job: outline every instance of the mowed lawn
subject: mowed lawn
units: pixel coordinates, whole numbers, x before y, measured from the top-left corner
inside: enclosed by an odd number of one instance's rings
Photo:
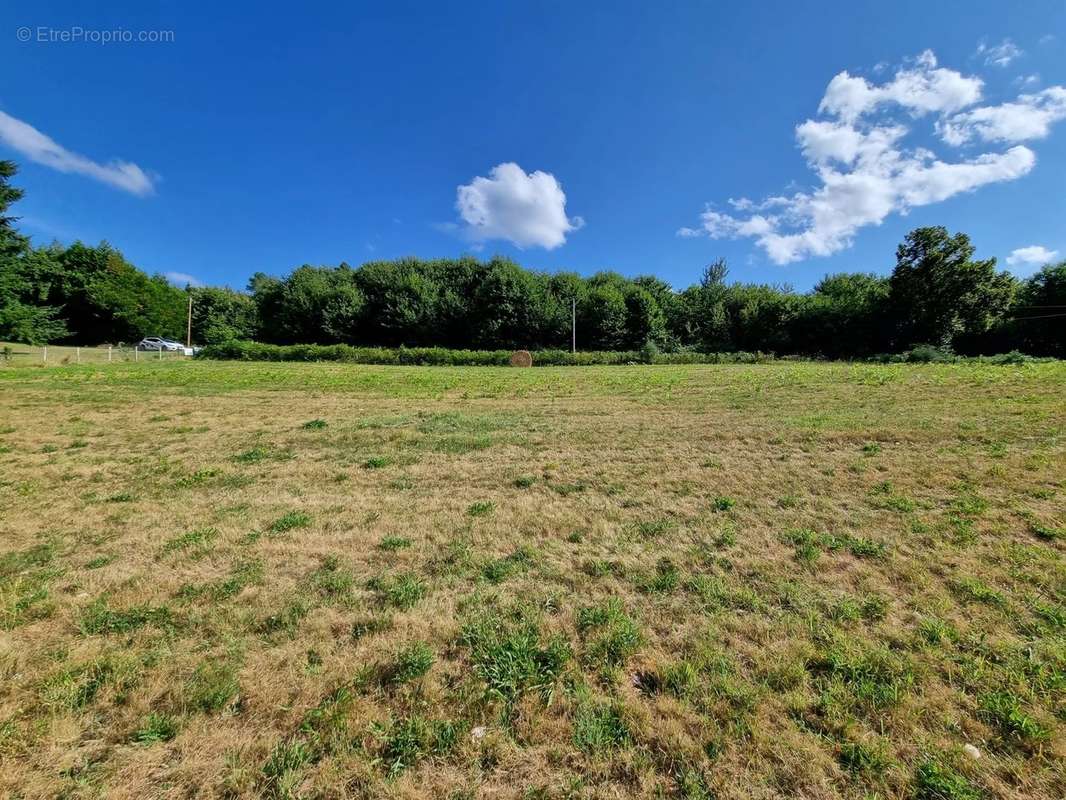
[[[360,367],[345,364],[151,363],[0,369],[0,795],[7,797],[638,798],[1063,798],[1066,793],[1066,364],[940,366],[811,364],[533,369]]]

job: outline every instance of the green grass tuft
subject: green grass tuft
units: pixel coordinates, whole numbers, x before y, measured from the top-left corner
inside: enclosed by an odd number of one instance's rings
[[[491,514],[495,509],[495,503],[487,501],[479,501],[470,505],[467,510],[467,514],[472,517],[482,517]]]
[[[81,612],[78,622],[78,629],[85,635],[100,635],[132,632],[148,625],[166,629],[173,626],[174,622],[170,609],[165,606],[138,605],[122,610],[110,609],[104,599],[99,599]]]
[[[462,629],[461,639],[468,648],[476,672],[485,684],[488,695],[502,702],[505,715],[509,715],[520,697],[527,693],[538,693],[546,701],[550,700],[564,668],[571,656],[570,647],[562,637],[543,637],[533,613],[520,611],[509,617],[496,612],[482,613],[469,620]]]
[[[204,551],[220,536],[219,531],[214,528],[203,528],[184,533],[167,541],[162,548],[162,553],[166,554],[178,551]]]
[[[379,549],[386,551],[395,551],[408,548],[412,546],[412,540],[406,537],[390,536],[386,536],[378,544]]]
[[[579,632],[585,641],[584,660],[587,666],[598,669],[603,677],[607,677],[615,670],[623,665],[628,658],[635,654],[643,642],[643,636],[636,621],[626,613],[621,601],[615,597],[596,605],[579,609],[577,616],[577,624]]]
[[[405,683],[423,677],[431,668],[435,659],[434,652],[427,643],[416,641],[400,649],[391,663],[384,668],[382,677],[384,683],[394,685]]]
[[[390,576],[379,576],[368,582],[368,588],[375,592],[382,604],[404,610],[408,610],[412,608],[427,595],[428,589],[424,581],[419,577],[411,573],[402,573]]]
[[[931,759],[922,762],[916,771],[914,791],[914,800],[983,800],[984,794],[968,780],[945,764]]]
[[[631,741],[632,736],[624,719],[620,702],[597,702],[587,701],[579,707],[574,721],[573,742],[580,749],[590,753],[600,753],[623,747]]]
[[[176,718],[167,714],[152,712],[147,716],[142,724],[132,735],[132,740],[138,744],[147,745],[171,740],[177,735],[179,726]]]
[[[269,527],[270,534],[279,534],[298,529],[309,527],[312,523],[312,518],[309,514],[299,511],[291,511],[273,521]]]

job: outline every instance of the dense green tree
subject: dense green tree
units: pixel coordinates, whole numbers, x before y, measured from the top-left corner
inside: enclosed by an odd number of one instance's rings
[[[1011,304],[1017,283],[1008,273],[996,272],[996,259],[973,260],[974,248],[966,234],[958,233],[953,236],[943,227],[921,227],[909,233],[897,250],[897,263],[890,279],[890,302],[896,317],[896,345],[902,348],[924,343],[951,348],[959,337],[983,335],[1004,317]]]
[[[794,338],[794,346],[799,351],[834,358],[860,357],[888,351],[890,346],[890,321],[888,313],[889,282],[887,278],[868,273],[842,273],[825,277],[801,303]]]
[[[589,289],[578,308],[577,332],[579,349],[617,350],[623,348],[626,338],[627,309],[625,299],[626,280],[615,273],[600,272],[593,276],[589,282]]]
[[[648,290],[639,285],[631,284],[625,288],[624,297],[626,311],[625,328],[622,343],[624,349],[638,349],[650,343],[658,347],[665,345],[668,339],[664,313],[655,298]]]
[[[134,342],[147,335],[184,338],[186,324],[187,296],[184,291],[173,286],[163,276],[150,277],[126,261],[121,253],[105,242],[95,247],[76,242],[58,254],[58,277],[49,290],[49,299],[52,304],[61,306],[70,331],[70,340],[85,344],[94,344],[104,342]]]
[[[253,339],[258,336],[258,317],[256,304],[250,294],[235,291],[228,288],[206,287],[195,287],[188,290],[192,298],[192,329],[193,341],[198,344],[215,344],[227,341]]]
[[[793,329],[802,301],[787,287],[778,287],[756,284],[733,284],[726,288],[723,299],[729,328],[729,340],[734,348],[743,351],[764,351],[784,353],[795,352],[792,339]]]
[[[15,255],[28,247],[27,239],[17,231],[14,224],[18,218],[8,215],[9,208],[24,196],[23,190],[11,184],[9,180],[17,174],[17,166],[12,160],[0,160],[0,257]]]
[[[357,273],[357,282],[366,300],[362,341],[394,346],[399,345],[428,345],[436,343],[433,325],[439,294],[437,285],[420,267],[418,259],[407,258],[394,262],[371,262],[362,266]]]
[[[331,343],[356,341],[365,300],[354,279],[354,272],[345,263],[335,270],[324,267],[304,266],[293,272],[284,285],[284,305],[285,313],[282,323],[289,337],[295,341]]]
[[[674,331],[681,341],[694,344],[697,348],[709,352],[733,350],[730,321],[726,303],[728,289],[725,283],[728,268],[724,259],[719,259],[706,267],[698,284],[685,290],[680,297],[681,310],[675,316]]]
[[[23,191],[9,183],[17,172],[17,166],[12,161],[0,161],[0,340],[36,344],[45,343],[67,336],[67,328],[60,316],[61,309],[47,304],[49,287],[57,272],[54,248],[32,249],[29,240],[18,232],[14,224],[18,219],[8,214],[11,205],[23,197]]]
[[[57,318],[59,311],[55,307],[27,305],[15,300],[0,305],[0,340],[33,344],[44,344],[64,337],[69,333],[63,321]]]
[[[457,259],[439,259],[421,263],[421,268],[433,292],[433,302],[428,314],[427,323],[433,332],[433,337],[430,343],[441,346],[464,348],[469,347],[475,335],[476,320],[471,317],[470,304],[486,267],[472,257],[467,256]]]
[[[1066,261],[1053,265],[1048,265],[1024,282],[1018,294],[1018,303],[1013,309],[1014,317],[1009,326],[1010,337],[1001,343],[1001,348],[1012,346],[1031,354],[1066,358]]]
[[[575,308],[584,309],[587,305],[589,287],[586,280],[575,272],[560,272],[547,276],[542,319],[543,332],[542,338],[546,346],[569,349],[572,342],[572,327]]]
[[[661,313],[662,325],[655,335],[654,342],[660,348],[669,351],[675,350],[681,345],[682,341],[677,332],[683,322],[682,314],[683,310],[681,297],[668,282],[651,275],[642,275],[633,279],[633,284],[649,293]]]
[[[537,313],[543,302],[545,283],[538,274],[523,269],[511,261],[497,257],[492,259],[485,268],[471,301],[469,310],[473,333],[473,344],[477,347],[531,348],[540,345],[541,321]]]

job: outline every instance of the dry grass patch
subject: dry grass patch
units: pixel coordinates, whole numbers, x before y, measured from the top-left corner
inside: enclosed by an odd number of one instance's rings
[[[776,364],[748,366],[513,370],[164,362],[0,371],[0,795],[18,797],[803,798],[1058,798],[1066,796],[1066,537],[1066,366]]]

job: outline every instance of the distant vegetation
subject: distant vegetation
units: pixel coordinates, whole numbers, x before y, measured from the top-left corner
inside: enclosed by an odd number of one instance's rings
[[[369,262],[358,268],[301,266],[282,280],[256,272],[245,292],[215,287],[178,289],[160,275],[149,277],[108,244],[33,247],[5,212],[23,193],[9,183],[16,165],[0,161],[0,340],[26,342],[128,343],[147,335],[183,337],[189,295],[193,301],[193,340],[204,345],[251,339],[278,345],[304,344],[499,350],[567,350],[571,342],[571,302],[576,301],[578,350],[633,353],[768,353],[849,358],[904,351],[922,344],[969,355],[1014,351],[1066,358],[1066,262],[1045,268],[1024,282],[996,269],[996,259],[976,260],[968,236],[938,227],[916,228],[898,248],[893,274],[845,273],[827,276],[810,292],[798,294],[785,285],[726,283],[727,267],[721,259],[705,269],[700,282],[679,292],[653,275],[630,279],[609,271],[586,278],[571,272],[547,273],[527,270],[503,257]]]
[[[231,341],[205,347],[198,355],[205,359],[256,361],[299,361],[308,362],[333,361],[365,364],[423,366],[509,366],[512,350],[478,350],[435,348],[391,348],[357,347],[343,344],[329,345],[278,345],[247,341]],[[608,366],[640,363],[681,364],[757,363],[774,360],[768,354],[740,351],[717,353],[687,351],[667,353],[648,346],[638,351],[580,351],[574,354],[567,350],[549,349],[537,351],[534,366]]]
[[[197,357],[214,360],[285,362],[337,362],[380,365],[419,366],[507,366],[511,364],[512,350],[479,350],[436,348],[394,348],[360,347],[345,344],[325,345],[281,345],[235,340],[204,346]],[[674,352],[663,352],[650,344],[637,351],[620,350],[571,352],[566,350],[548,349],[536,351],[533,366],[618,366],[644,363],[665,365],[696,364],[751,364],[775,362],[774,354],[747,351],[705,352],[685,349]],[[885,362],[934,363],[974,362],[995,365],[1029,363],[1054,359],[1029,356],[1017,351],[986,356],[959,356],[945,349],[928,346],[920,346],[896,353],[882,354],[866,360]]]

